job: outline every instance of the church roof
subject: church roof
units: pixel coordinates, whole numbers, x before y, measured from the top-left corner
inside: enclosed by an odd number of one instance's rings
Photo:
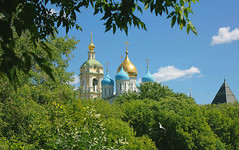
[[[226,82],[224,78],[224,81],[216,95],[211,104],[227,103],[233,103],[237,101],[236,97],[234,95]]]
[[[137,69],[134,65],[130,60],[128,56],[128,51],[126,51],[126,55],[125,59],[118,68],[117,71],[117,73],[120,71],[122,66],[123,66],[124,71],[128,73],[127,74],[131,77],[135,77],[136,79],[137,75]]]
[[[104,78],[101,82],[102,85],[114,85],[114,81],[113,80],[109,75],[107,70],[106,75]]]
[[[142,78],[142,82],[153,82],[156,80],[154,78],[149,71],[148,67],[146,73]]]
[[[87,66],[94,66],[103,67],[101,63],[99,61],[92,59],[93,60],[88,60],[82,64],[81,68]]]
[[[121,66],[121,70],[119,71],[115,77],[116,80],[122,80],[120,79],[127,80],[129,79],[129,75],[124,71],[123,66]]]

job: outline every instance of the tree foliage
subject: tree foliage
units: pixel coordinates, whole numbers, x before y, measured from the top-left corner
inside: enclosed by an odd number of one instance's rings
[[[239,148],[239,107],[238,102],[234,104],[228,104],[210,105],[206,105],[201,107],[202,111],[203,111],[207,121],[214,133],[219,137],[222,142],[226,144],[226,149],[231,150],[231,149],[236,150]]]
[[[55,79],[52,73],[52,69],[50,66],[49,61],[40,55],[28,50],[19,56],[16,50],[16,43],[14,33],[15,31],[19,37],[27,31],[29,31],[30,40],[34,45],[36,49],[39,45],[43,51],[47,52],[49,58],[51,59],[52,51],[44,41],[46,40],[48,36],[54,36],[55,32],[57,32],[57,28],[61,26],[65,28],[67,33],[70,29],[74,27],[81,30],[81,27],[77,24],[76,15],[81,12],[81,9],[91,7],[94,9],[94,15],[99,14],[103,14],[101,20],[104,20],[105,31],[113,30],[113,34],[118,29],[122,31],[123,30],[127,35],[129,26],[133,25],[146,30],[146,26],[137,15],[148,9],[157,16],[165,14],[169,18],[171,19],[171,28],[177,23],[180,27],[181,30],[185,26],[188,34],[190,30],[197,35],[196,29],[190,21],[188,16],[193,13],[191,7],[191,3],[194,3],[200,0],[124,0],[120,1],[108,0],[84,0],[80,1],[74,0],[0,0],[0,22],[1,26],[0,35],[0,43],[1,47],[0,56],[0,75],[7,75],[8,79],[16,88],[16,84],[18,81],[18,71],[20,70],[27,74],[31,68],[29,64],[33,62],[37,63],[41,69],[45,71],[53,80]],[[47,7],[48,5],[56,7],[60,9],[59,14],[52,12],[51,8]],[[38,46],[37,43],[40,40],[41,42]]]
[[[139,137],[135,137],[133,130],[128,123],[124,122],[120,119],[123,114],[121,110],[103,101],[85,101],[77,98],[78,93],[74,89],[69,83],[71,80],[71,73],[65,72],[70,58],[70,52],[75,49],[76,40],[69,38],[60,38],[52,37],[48,39],[48,45],[53,51],[52,62],[53,73],[55,77],[55,82],[49,79],[46,73],[40,69],[39,65],[35,63],[30,64],[33,69],[27,75],[20,72],[19,79],[21,86],[16,93],[7,76],[0,80],[0,149],[88,149],[137,149],[156,149],[154,142],[146,136]],[[34,50],[35,53],[42,53],[42,55],[47,57],[45,52],[40,49],[31,49],[35,46],[28,43],[28,35],[23,38],[17,40],[17,45],[25,50]]]
[[[166,86],[156,83],[149,83],[151,82],[141,84],[139,94],[131,93],[126,93],[115,100],[115,104],[126,114],[121,118],[125,121],[130,123],[136,133],[136,136],[146,135],[155,142],[158,149],[183,149],[181,150],[190,149],[238,149],[238,138],[239,136],[238,131],[238,104],[230,105],[225,104],[219,105],[209,105],[201,106],[197,105],[193,99],[181,93],[175,93]],[[164,127],[160,128],[159,122]]]

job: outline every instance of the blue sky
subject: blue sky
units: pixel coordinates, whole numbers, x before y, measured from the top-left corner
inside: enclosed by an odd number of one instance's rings
[[[75,75],[79,75],[80,69],[79,69],[83,62],[87,60],[88,45],[90,44],[90,32],[93,32],[93,42],[95,45],[96,59],[105,67],[106,62],[109,62],[109,74],[114,79],[118,67],[121,61],[120,56],[125,56],[125,41],[129,42],[128,48],[130,61],[136,66],[138,73],[138,80],[146,73],[146,59],[149,58],[149,66],[151,74],[155,76],[157,81],[169,86],[175,92],[181,92],[188,95],[191,87],[192,95],[198,104],[207,104],[211,103],[217,92],[222,84],[225,76],[227,82],[235,96],[239,99],[239,9],[239,0],[201,0],[200,2],[193,5],[194,15],[189,16],[198,33],[196,37],[193,33],[187,34],[185,28],[181,31],[177,25],[171,28],[171,20],[167,20],[165,16],[157,17],[146,10],[140,17],[147,27],[147,31],[142,30],[132,27],[129,30],[128,36],[119,30],[113,35],[112,31],[105,33],[103,23],[105,23],[99,19],[103,16],[100,14],[94,16],[91,8],[82,11],[82,13],[77,15],[78,23],[83,28],[83,32],[73,29],[69,31],[68,36],[74,36],[80,41],[76,49],[73,53],[74,57],[70,62],[68,71],[75,72]],[[59,29],[59,36],[64,36],[66,31]],[[79,87],[79,84],[74,85]]]

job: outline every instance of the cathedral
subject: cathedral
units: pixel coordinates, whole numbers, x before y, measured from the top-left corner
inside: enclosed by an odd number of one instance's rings
[[[83,63],[80,68],[80,90],[81,88],[80,97],[83,99],[101,98],[106,99],[111,99],[118,96],[119,95],[129,91],[136,92],[138,92],[138,88],[140,85],[137,81],[137,69],[134,64],[130,61],[128,54],[128,50],[127,45],[129,44],[126,40],[126,48],[125,57],[124,61],[120,64],[117,70],[117,73],[115,77],[115,82],[109,75],[108,69],[107,69],[104,77],[104,70],[103,66],[100,62],[96,60],[95,55],[95,46],[92,41],[92,34],[91,36],[91,41],[88,47],[89,51],[88,52],[88,60]],[[148,63],[146,73],[142,78],[142,83],[147,82],[153,82],[155,81],[154,77],[149,73]],[[115,91],[114,89],[115,86]]]

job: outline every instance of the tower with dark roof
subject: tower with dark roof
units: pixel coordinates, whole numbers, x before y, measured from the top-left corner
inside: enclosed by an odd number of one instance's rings
[[[227,103],[232,103],[237,102],[237,99],[236,98],[229,87],[224,78],[224,81],[216,95],[211,104]]]

